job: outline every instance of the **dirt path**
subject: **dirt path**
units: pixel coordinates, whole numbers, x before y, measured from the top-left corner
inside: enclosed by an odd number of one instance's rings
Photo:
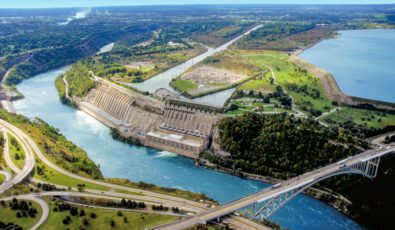
[[[321,119],[321,118],[326,116],[337,111],[341,109],[341,107],[338,107],[334,108],[329,111],[322,113],[323,114],[315,118],[315,120],[317,120]]]

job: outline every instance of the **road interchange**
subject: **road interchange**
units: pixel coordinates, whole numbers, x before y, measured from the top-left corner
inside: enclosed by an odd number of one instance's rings
[[[17,197],[36,201],[43,209],[47,209],[40,196],[82,196],[103,199],[120,199],[124,198],[147,202],[149,204],[161,204],[178,208],[198,214],[185,218],[179,222],[168,224],[158,229],[183,229],[201,223],[206,223],[221,217],[226,216],[225,221],[241,228],[245,227],[248,229],[262,229],[263,227],[245,219],[235,216],[228,216],[250,204],[274,197],[285,190],[290,190],[302,184],[312,184],[327,178],[327,175],[331,175],[335,173],[345,165],[353,165],[363,161],[369,160],[374,157],[382,156],[390,152],[395,151],[395,147],[385,147],[381,146],[378,151],[377,149],[369,150],[341,161],[341,164],[336,163],[302,175],[281,183],[281,185],[276,185],[257,193],[232,202],[227,204],[210,209],[204,204],[180,198],[125,186],[112,184],[104,181],[99,181],[73,174],[59,167],[46,158],[39,148],[31,138],[18,128],[7,122],[0,119],[0,126],[6,138],[8,133],[15,138],[21,144],[22,148],[25,152],[26,158],[25,164],[22,170],[17,167],[12,161],[9,153],[8,140],[5,140],[5,144],[4,153],[7,165],[16,173],[16,176],[1,186],[3,192],[18,183],[29,177],[32,170],[34,168],[35,156],[47,165],[58,172],[81,181],[112,188],[108,191],[88,189],[83,193],[79,193],[71,191],[64,191],[41,193],[34,193],[17,196]],[[47,183],[32,177],[31,181],[38,183]],[[131,194],[115,192],[114,189],[128,192]],[[58,188],[67,189],[66,186],[58,185],[54,185]],[[3,198],[5,199],[12,199],[13,197]]]
[[[30,174],[34,166],[35,160],[35,156],[42,162],[51,168],[60,173],[75,179],[109,188],[110,190],[106,191],[91,189],[86,189],[84,193],[80,193],[71,191],[62,191],[49,193],[33,193],[16,196],[1,198],[3,200],[9,200],[17,197],[24,199],[31,200],[39,204],[44,211],[48,206],[44,200],[40,199],[40,196],[49,196],[53,195],[60,196],[82,196],[96,198],[116,199],[119,200],[123,198],[146,202],[148,204],[152,204],[156,205],[161,204],[170,207],[177,207],[185,212],[198,213],[209,209],[205,204],[167,195],[110,183],[96,180],[80,176],[69,172],[59,167],[48,160],[39,148],[31,138],[18,128],[0,118],[0,127],[6,137],[8,133],[17,139],[25,153],[26,157],[25,165],[21,171],[12,161],[9,151],[8,140],[6,140],[4,148],[4,153],[7,165],[15,172],[17,176],[11,179],[6,186],[1,185],[2,191],[3,192],[27,178],[34,183],[49,183],[35,178],[30,178]],[[264,229],[264,227],[253,222],[239,217],[228,218],[230,224],[239,228],[246,229]],[[46,218],[49,216],[44,212],[40,222],[33,227],[38,227],[43,223],[42,218]],[[68,189],[68,186],[52,184],[59,189]],[[129,193],[114,192],[114,190],[121,190]]]

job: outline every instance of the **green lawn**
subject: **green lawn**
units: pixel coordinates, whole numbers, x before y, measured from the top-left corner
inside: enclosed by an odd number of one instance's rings
[[[79,212],[82,208],[86,214],[84,217],[76,216],[72,216],[69,211],[56,211],[58,212],[53,211],[55,205],[52,201],[50,204],[51,211],[49,217],[40,229],[50,230],[73,229],[81,229],[82,226],[85,229],[90,229],[94,230],[99,229],[124,229],[131,230],[144,229],[178,220],[178,217],[156,214],[151,214],[136,212],[131,212],[123,211],[121,216],[116,215],[118,211],[101,209],[74,206],[79,208]],[[67,217],[65,216],[70,216],[71,220],[69,224],[63,224],[62,221]],[[91,218],[89,214],[93,212],[98,216],[95,218]],[[87,225],[82,224],[85,217],[88,221]],[[114,228],[110,225],[112,219],[115,223]],[[128,218],[127,219],[127,223],[124,222],[124,217]]]
[[[188,80],[183,80],[179,78],[173,79],[170,83],[171,86],[181,92],[186,92],[197,89],[198,87],[198,85]]]
[[[395,125],[395,115],[378,112],[374,111],[359,109],[354,108],[342,107],[341,109],[322,118],[320,120],[329,124],[335,125],[344,123],[349,120],[351,120],[358,124],[374,128],[383,128],[389,125]]]
[[[293,113],[295,112],[291,110],[287,110],[280,107],[276,107],[275,104],[278,104],[278,101],[274,99],[271,99],[271,104],[266,104],[262,102],[255,102],[249,103],[251,102],[245,101],[250,99],[252,100],[255,98],[244,97],[233,101],[232,103],[238,106],[238,109],[226,112],[226,115],[239,115],[247,112],[251,112],[258,107],[260,108],[255,112],[278,112],[280,113],[285,112],[289,113]]]
[[[248,81],[240,86],[238,89],[239,90],[244,90],[251,91],[249,90],[264,92],[273,92],[275,89],[275,85],[270,84],[270,83],[267,79],[263,78],[259,79],[255,79]]]
[[[330,100],[325,97],[322,87],[318,78],[300,69],[288,61],[288,55],[287,53],[272,51],[236,51],[241,55],[249,60],[249,62],[253,63],[262,68],[267,68],[267,66],[272,68],[276,77],[276,81],[280,85],[293,97],[294,101],[302,110],[307,111],[311,109],[317,109],[323,112],[329,110],[333,107]],[[270,82],[249,82],[243,89],[264,90],[270,86]]]
[[[19,218],[16,216],[17,210],[13,210],[8,206],[11,201],[10,202],[6,202],[5,206],[0,205],[0,222],[9,223],[14,223],[24,228],[22,229],[29,229],[38,221],[42,214],[42,210],[40,206],[36,203],[35,202],[31,202],[31,207],[35,208],[37,210],[37,214],[34,218],[30,217],[23,217]],[[29,202],[31,201],[26,201]]]
[[[24,151],[19,143],[16,138],[11,135],[8,132],[7,136],[9,145],[9,150],[12,162],[20,169],[22,169],[25,163],[25,155]]]
[[[0,174],[0,183],[1,185],[4,181],[6,177],[4,176],[6,175]]]
[[[239,86],[237,90],[245,90],[249,91],[252,90],[258,92],[266,93],[275,91],[275,84],[273,84],[271,80],[272,76],[270,71],[268,71],[262,76],[255,79],[250,80],[246,82]]]
[[[102,186],[82,181],[69,177],[54,170],[41,162],[37,162],[35,166],[35,173],[34,177],[41,180],[51,183],[59,185],[69,186],[72,187],[77,187],[79,183],[80,184],[85,184],[85,188],[89,189],[93,189],[106,191],[110,189],[109,187]],[[39,166],[40,170],[37,169]]]

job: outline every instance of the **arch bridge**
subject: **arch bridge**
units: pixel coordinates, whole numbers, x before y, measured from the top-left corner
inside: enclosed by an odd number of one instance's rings
[[[304,174],[274,185],[259,192],[217,207],[184,219],[180,221],[163,226],[157,229],[184,229],[200,223],[206,223],[246,208],[252,207],[252,211],[248,218],[255,219],[266,219],[294,197],[302,192],[307,188],[319,182],[328,178],[344,174],[358,174],[371,179],[376,178],[381,157],[395,152],[395,147],[389,146],[384,146],[379,148],[370,150],[364,152],[332,164]]]

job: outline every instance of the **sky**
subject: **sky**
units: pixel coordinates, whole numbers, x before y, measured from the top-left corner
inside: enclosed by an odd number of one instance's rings
[[[151,5],[160,5],[183,4],[384,4],[395,3],[395,0],[0,0],[0,8],[54,8],[77,7],[87,7],[106,6]]]

